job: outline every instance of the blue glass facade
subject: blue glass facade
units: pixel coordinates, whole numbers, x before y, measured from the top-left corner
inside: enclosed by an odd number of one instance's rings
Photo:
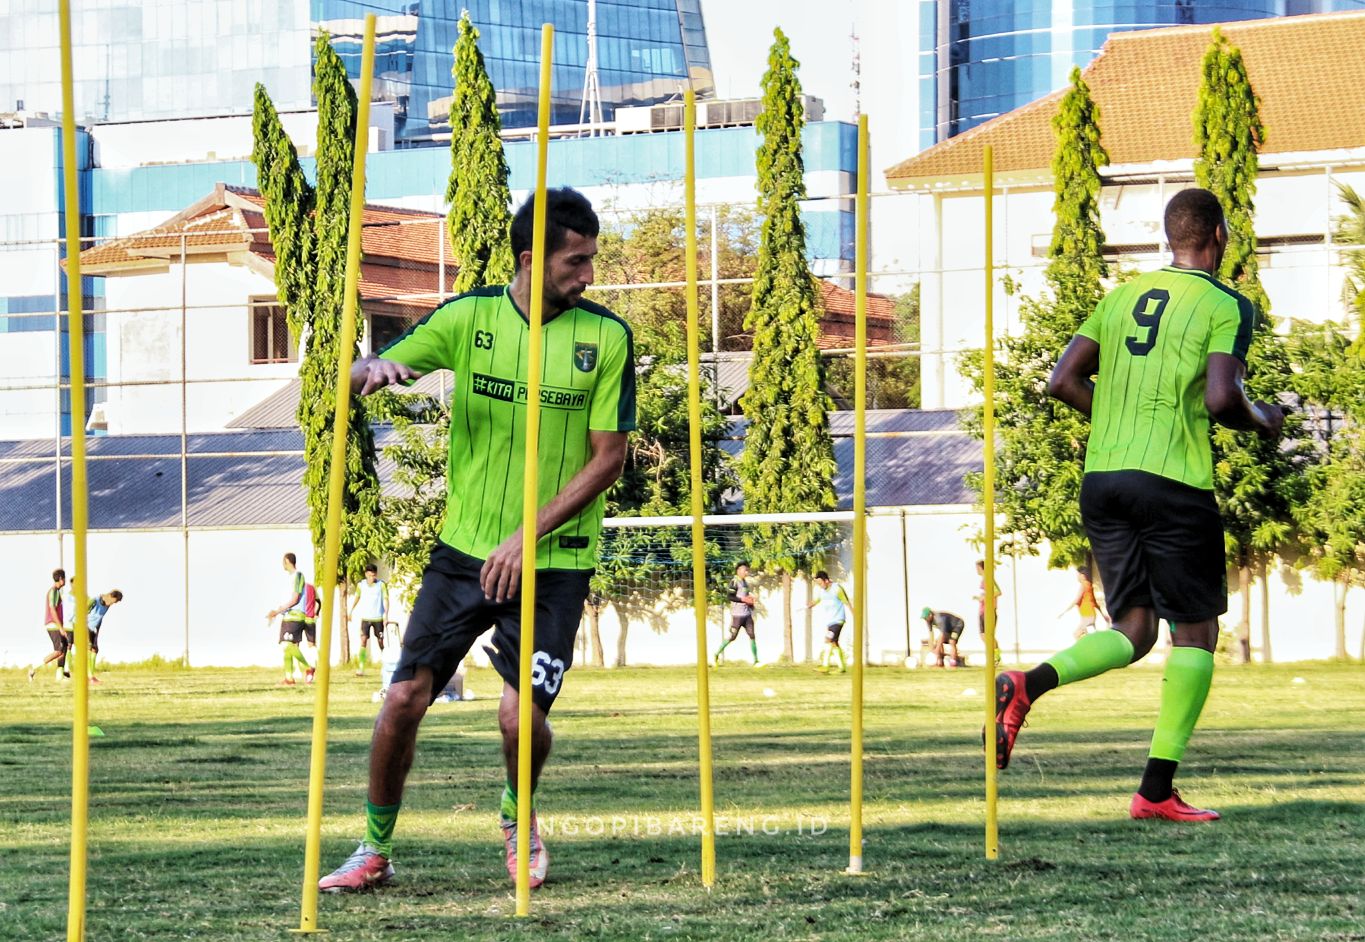
[[[353,75],[358,74],[363,18],[368,12],[377,14],[377,95],[397,103],[399,141],[418,142],[431,136],[430,114],[437,112],[436,125],[442,125],[452,87],[453,52],[461,10],[467,8],[480,33],[480,48],[496,90],[504,128],[529,127],[535,125],[542,23],[555,26],[552,124],[578,123],[587,59],[588,0],[311,0],[314,29],[326,29]],[[654,103],[679,95],[690,79],[699,94],[712,92],[714,84],[699,0],[596,0],[598,80],[607,121],[618,106]]]
[[[1175,25],[1200,24],[1365,8],[1365,0],[1157,0],[1145,3],[1115,0],[1075,0],[1069,3],[1041,0],[920,0],[919,90],[921,147],[929,146],[1043,96],[1065,84],[1071,68],[1093,60],[1111,32]]]

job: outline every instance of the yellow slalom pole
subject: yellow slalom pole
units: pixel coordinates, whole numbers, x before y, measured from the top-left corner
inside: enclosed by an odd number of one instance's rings
[[[532,796],[532,668],[535,639],[535,608],[539,471],[538,464],[538,440],[540,424],[540,396],[543,349],[543,319],[547,214],[547,168],[554,27],[548,23],[542,25],[542,42],[537,140],[537,176],[535,197],[527,378],[526,425],[522,529],[523,535],[522,557],[517,782],[517,841],[516,916],[528,917],[530,905],[530,823]]]
[[[696,222],[695,145],[696,108],[694,90],[688,87],[684,99],[686,275],[689,434],[691,486],[693,590],[697,645],[697,683],[700,795],[703,820],[701,873],[702,885],[709,889],[714,885],[716,860],[715,853],[713,777],[707,645],[707,594],[703,516],[704,510],[702,468],[698,279]]]
[[[863,731],[864,643],[867,589],[866,460],[867,292],[870,164],[868,119],[866,114],[860,114],[858,126],[858,174],[855,207],[855,395],[853,561],[852,710],[849,874],[863,873]]]
[[[985,658],[985,731],[986,807],[985,852],[987,859],[997,859],[999,855],[998,819],[997,812],[998,788],[993,729],[995,722],[994,681],[996,652],[995,559],[995,361],[993,318],[994,277],[993,272],[993,148],[987,144],[984,148],[985,231],[984,254],[985,288],[984,407],[983,424],[984,446],[984,477],[983,482],[985,539],[983,601],[985,608],[986,651]]]
[[[320,838],[326,766],[331,640],[335,611],[344,497],[348,427],[352,393],[350,377],[356,333],[358,284],[365,199],[365,167],[376,26],[375,15],[366,15],[358,100],[348,232],[341,333],[338,352],[337,375],[323,567],[319,588],[321,595],[321,628],[318,647],[308,800],[307,828],[300,933],[320,932],[317,921],[320,867]]]
[[[88,519],[85,438],[86,402],[82,281],[80,259],[80,202],[77,170],[75,109],[73,83],[70,0],[59,0],[62,98],[63,195],[65,212],[72,466],[71,505],[74,566],[71,599],[74,606],[73,639],[72,797],[67,942],[82,942],[85,934],[89,785],[89,706],[86,553]]]

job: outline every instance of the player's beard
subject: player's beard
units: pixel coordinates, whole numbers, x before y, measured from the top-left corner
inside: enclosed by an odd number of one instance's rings
[[[544,301],[547,306],[557,312],[565,311],[577,305],[582,298],[583,290],[576,290],[569,292],[561,292],[546,284],[544,291]]]

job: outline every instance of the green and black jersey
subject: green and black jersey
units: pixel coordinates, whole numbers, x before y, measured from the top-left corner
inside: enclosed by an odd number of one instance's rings
[[[529,324],[504,286],[470,291],[443,304],[382,351],[380,355],[424,373],[447,368],[455,374],[447,480],[447,511],[440,537],[443,543],[483,560],[522,523]],[[543,325],[538,505],[545,506],[591,459],[589,431],[624,432],[635,429],[635,367],[631,332],[625,322],[600,305],[582,302]],[[538,544],[537,568],[584,570],[594,568],[606,496],[600,495]]]
[[[1110,292],[1077,332],[1100,344],[1100,365],[1093,398],[1092,417],[1085,471],[1141,470],[1205,490],[1213,488],[1208,412],[1205,403],[1208,355],[1215,353],[1231,354],[1245,362],[1253,330],[1254,310],[1250,300],[1200,270],[1169,267],[1139,276]]]

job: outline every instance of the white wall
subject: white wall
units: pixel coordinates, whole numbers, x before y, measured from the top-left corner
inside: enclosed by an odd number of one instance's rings
[[[274,297],[276,288],[268,278],[244,267],[218,263],[188,264],[186,274],[187,374],[194,382],[185,388],[188,432],[220,431],[234,417],[264,399],[297,374],[298,363],[250,364],[251,338],[247,300],[252,297]],[[110,388],[107,409],[110,434],[179,433],[181,423],[181,312],[181,265],[174,264],[167,273],[107,277],[107,353],[109,382],[176,380],[171,385]],[[163,308],[174,301],[175,309],[137,310],[141,308]]]
[[[960,408],[974,399],[967,381],[959,374],[955,352],[965,347],[981,348],[984,329],[984,293],[983,262],[984,204],[980,194],[933,195],[934,211],[921,214],[918,232],[931,248],[922,253],[924,268],[922,301],[924,365],[921,376],[924,408]],[[1001,281],[1006,274],[1019,284],[1021,295],[1037,296],[1044,287],[1043,274],[1053,221],[1051,188],[1002,188],[995,198],[994,262],[996,266],[995,317],[997,335],[1019,330],[1019,296],[1006,296]],[[1317,322],[1345,317],[1340,298],[1344,274],[1338,254],[1322,244],[1264,247],[1260,257],[1262,282],[1283,327],[1291,317]],[[1365,187],[1365,171],[1327,174],[1320,170],[1294,173],[1265,172],[1259,179],[1256,197],[1258,238],[1325,234],[1331,228],[1331,219],[1344,211],[1336,192],[1336,183]],[[1102,222],[1109,244],[1133,245],[1163,243],[1159,222],[1166,201],[1187,184],[1106,185],[1101,195]],[[1168,258],[1159,251],[1123,259],[1123,268],[1146,270],[1159,266]]]
[[[309,580],[317,578],[306,529],[277,528],[189,533],[189,651],[194,666],[274,666],[279,660],[276,630],[266,625],[265,613],[285,601],[287,586],[280,561],[284,552],[293,551]],[[926,628],[916,616],[922,607],[955,611],[968,623],[961,647],[978,666],[983,645],[976,630],[977,548],[973,542],[981,517],[965,511],[911,513],[906,517],[907,553],[903,555],[900,516],[877,516],[869,519],[869,572],[868,649],[871,662],[898,663],[904,657],[906,612],[903,584],[908,579],[912,651],[917,653]],[[102,532],[89,537],[89,592],[122,589],[126,599],[111,612],[101,635],[102,655],[112,662],[134,662],[156,655],[178,659],[185,649],[185,540],[180,532]],[[1000,561],[999,642],[1005,662],[1032,663],[1070,643],[1075,615],[1057,616],[1074,596],[1076,583],[1071,572],[1048,571],[1039,557]],[[0,595],[0,666],[22,666],[41,658],[50,647],[42,629],[42,597],[54,567],[72,565],[69,536],[61,549],[53,534],[0,534],[0,566],[13,590]],[[1335,654],[1333,588],[1300,572],[1280,570],[1271,577],[1272,650],[1276,661],[1326,658]],[[692,664],[696,654],[691,608],[671,612],[661,633],[636,623],[628,633],[627,658],[629,664]],[[760,659],[771,662],[781,655],[780,580],[760,572],[757,625]],[[1359,654],[1365,609],[1365,591],[1354,589],[1347,599],[1348,652]],[[602,618],[601,633],[609,664],[613,663],[620,624],[610,607]],[[796,583],[794,617],[797,658],[804,658],[804,583]],[[714,608],[709,618],[707,650],[714,653],[729,615]],[[1252,590],[1253,645],[1259,649],[1260,592]],[[727,653],[741,667],[749,656],[744,635]],[[831,572],[852,591],[847,559]],[[1240,613],[1240,600],[1234,596],[1224,624],[1234,626]],[[399,623],[407,624],[397,591],[390,594]],[[814,625],[813,642],[818,654],[824,626]],[[843,646],[851,644],[851,627],[844,630]],[[477,644],[471,654],[481,662],[485,660]]]

